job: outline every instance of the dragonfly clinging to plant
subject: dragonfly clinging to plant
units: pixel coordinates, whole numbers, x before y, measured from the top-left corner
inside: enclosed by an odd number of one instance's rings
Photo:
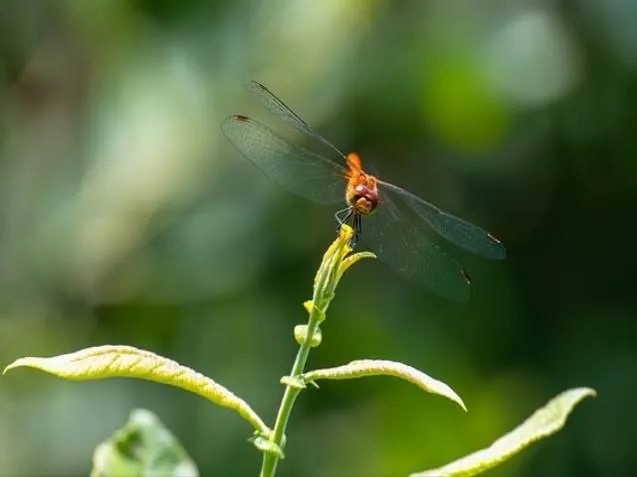
[[[266,87],[257,81],[248,81],[247,87],[268,109],[290,125],[331,149],[336,158],[332,159],[299,146],[258,121],[242,115],[233,115],[225,120],[222,130],[231,143],[247,158],[256,165],[274,182],[315,203],[332,204],[345,201],[346,207],[334,214],[339,224],[348,223],[354,228],[356,240],[360,236],[369,237],[373,245],[372,249],[382,261],[411,278],[416,279],[432,290],[447,298],[463,301],[469,298],[470,278],[460,265],[427,236],[427,229],[433,230],[452,243],[478,255],[492,259],[503,259],[506,254],[504,246],[497,238],[471,223],[447,213],[403,188],[385,181],[364,171],[360,157],[355,153],[346,154],[312,128]]]

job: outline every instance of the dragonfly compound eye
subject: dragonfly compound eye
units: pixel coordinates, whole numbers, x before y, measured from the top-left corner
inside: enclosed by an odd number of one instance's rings
[[[378,194],[377,189],[371,188],[364,184],[360,184],[354,187],[349,202],[358,214],[365,215],[369,215],[374,212],[378,204]]]

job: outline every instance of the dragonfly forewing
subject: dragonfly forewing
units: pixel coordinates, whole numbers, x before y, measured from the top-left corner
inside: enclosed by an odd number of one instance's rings
[[[344,153],[310,126],[289,107],[264,85],[254,80],[249,80],[245,82],[246,88],[270,111],[275,114],[288,124],[300,131],[312,137],[330,148],[343,158],[346,157]]]
[[[222,126],[223,133],[238,150],[248,159],[260,168],[271,180],[293,192],[316,203],[331,204],[344,201],[345,169],[332,161],[320,155],[294,144],[268,127],[252,119],[239,115],[235,115],[226,119]]]

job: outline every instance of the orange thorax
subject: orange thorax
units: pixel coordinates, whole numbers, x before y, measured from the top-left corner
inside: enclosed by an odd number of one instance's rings
[[[355,213],[362,215],[371,215],[375,210],[379,201],[377,180],[374,176],[366,174],[362,168],[360,157],[355,153],[348,153],[347,160],[348,170],[346,176],[348,181],[346,192],[346,200],[349,206],[353,208]]]

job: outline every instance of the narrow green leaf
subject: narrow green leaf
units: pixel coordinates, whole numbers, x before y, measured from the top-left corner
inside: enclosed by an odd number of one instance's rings
[[[193,370],[174,361],[147,351],[128,346],[118,346],[106,345],[88,348],[72,353],[47,358],[35,357],[20,358],[6,367],[3,373],[18,367],[31,367],[69,380],[88,380],[121,377],[143,379],[177,387],[199,395],[216,404],[235,410],[259,431],[265,434],[269,432],[268,428],[248,404],[230,391],[209,378]]]
[[[322,261],[315,277],[314,283],[315,289],[324,287],[328,275],[330,275],[330,270],[338,267],[345,255],[347,255],[352,250],[349,244],[353,236],[353,229],[349,226],[345,224],[340,227],[338,236],[332,243],[324,254]]]
[[[177,440],[156,416],[150,411],[138,409],[132,412],[129,421],[106,441],[99,445],[96,449],[93,456],[93,468],[90,477],[198,477],[199,473],[194,463]]]
[[[367,251],[363,251],[352,254],[346,257],[340,264],[337,276],[339,280],[346,271],[353,265],[359,261],[366,258],[374,259],[377,257],[374,253]]]
[[[588,388],[575,388],[564,392],[552,399],[542,408],[538,410],[517,428],[497,440],[489,447],[478,451],[437,469],[412,474],[411,477],[434,477],[459,476],[466,477],[476,475],[494,467],[518,453],[531,444],[556,432],[563,427],[569,414],[580,401],[587,397],[596,395],[595,390]]]
[[[422,372],[408,365],[398,362],[386,360],[375,360],[367,359],[365,360],[357,360],[341,366],[310,371],[302,375],[303,379],[309,382],[321,379],[330,379],[334,380],[351,379],[369,376],[384,375],[392,376],[401,378],[415,385],[428,392],[440,395],[449,399],[457,403],[460,407],[466,411],[466,408],[461,398],[446,384],[433,378]]]

